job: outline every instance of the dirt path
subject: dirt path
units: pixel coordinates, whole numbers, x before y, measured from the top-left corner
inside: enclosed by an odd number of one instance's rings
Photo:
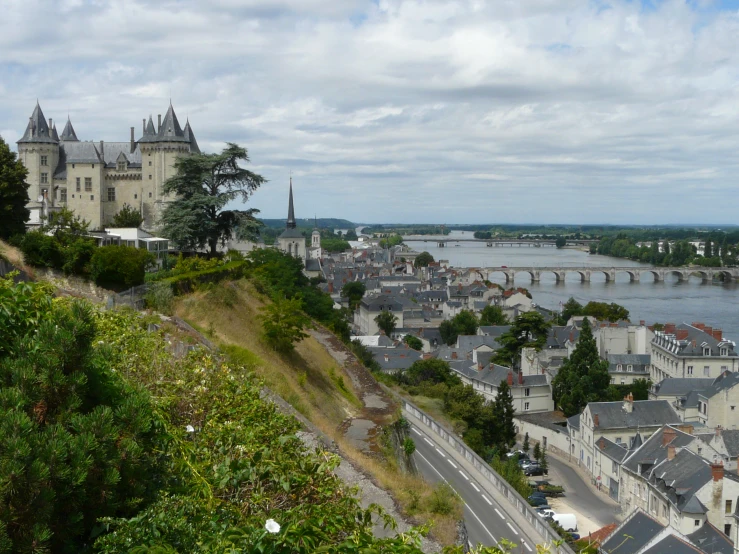
[[[362,406],[360,413],[356,416],[345,420],[340,427],[341,433],[359,449],[368,454],[374,455],[378,453],[381,447],[378,443],[382,427],[392,422],[398,407],[391,397],[380,386],[371,374],[357,359],[354,355],[336,336],[319,326],[309,332],[344,369],[351,381],[354,388],[358,393]]]

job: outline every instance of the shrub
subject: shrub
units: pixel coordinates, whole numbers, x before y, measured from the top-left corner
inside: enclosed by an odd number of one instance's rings
[[[166,315],[171,315],[174,296],[171,286],[166,283],[154,283],[145,296],[147,307],[157,311]]]
[[[24,255],[25,261],[30,265],[40,267],[60,268],[62,265],[62,257],[58,243],[54,237],[45,234],[38,231],[33,231],[26,234],[21,241],[20,248]]]
[[[154,256],[145,250],[124,246],[111,245],[99,248],[94,252],[90,264],[90,275],[98,285],[118,290],[137,286],[144,283],[146,269],[154,263]]]

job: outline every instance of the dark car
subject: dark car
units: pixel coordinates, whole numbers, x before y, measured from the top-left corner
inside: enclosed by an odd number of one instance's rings
[[[544,475],[544,471],[540,466],[536,465],[531,465],[524,469],[524,474],[527,476],[539,476]]]
[[[541,506],[548,505],[548,501],[545,497],[530,495],[528,499],[529,504],[536,507]]]

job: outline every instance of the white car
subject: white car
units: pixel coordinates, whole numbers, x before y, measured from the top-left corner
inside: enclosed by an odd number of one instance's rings
[[[556,515],[556,513],[553,509],[549,508],[538,508],[537,511],[538,515],[544,518],[552,517]]]

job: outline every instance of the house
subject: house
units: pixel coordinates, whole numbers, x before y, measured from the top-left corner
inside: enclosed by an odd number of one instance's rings
[[[649,399],[661,399],[669,401],[673,406],[677,400],[687,396],[692,391],[699,391],[705,389],[713,383],[714,379],[708,378],[667,378],[653,385],[649,393]]]
[[[684,397],[679,398],[676,402],[675,407],[682,419],[687,422],[695,422],[710,429],[720,427],[724,429],[736,429],[739,422],[739,385],[739,374],[726,371],[720,375],[706,388],[692,390]]]
[[[379,330],[375,318],[381,313],[387,311],[392,313],[397,317],[396,327],[404,327],[403,315],[404,305],[397,297],[380,294],[375,296],[364,296],[361,301],[359,308],[355,313],[355,325],[359,330],[359,335],[372,335],[377,334]]]
[[[368,349],[372,354],[374,359],[380,366],[382,371],[386,373],[393,373],[405,371],[416,361],[423,359],[423,353],[404,346],[399,346],[394,348],[378,347],[369,347]]]
[[[595,477],[599,490],[607,490],[610,497],[618,502],[620,490],[620,477],[621,465],[631,451],[642,445],[642,438],[638,431],[634,438],[628,446],[624,443],[618,444],[602,436],[596,441],[596,447],[594,450],[594,459]]]
[[[638,325],[625,321],[612,323],[604,322],[597,322],[592,329],[600,357],[605,359],[609,355],[631,355],[648,354],[649,344],[654,336],[654,332],[647,327],[642,320]]]
[[[690,325],[684,323],[679,325],[666,324],[663,331],[655,331],[654,336],[650,343],[651,365],[650,370],[652,381],[657,382],[669,377],[693,378],[714,378],[727,371],[735,372],[739,370],[739,356],[735,351],[735,343],[724,338],[721,330],[708,327],[701,323],[694,323]]]
[[[168,239],[157,237],[139,228],[105,228],[106,239],[112,243],[116,242],[121,245],[144,249],[151,253],[156,259],[158,265],[161,266],[166,259],[169,253],[169,243]],[[102,245],[108,242],[98,243]]]
[[[609,363],[609,369],[608,369],[612,384],[631,384],[638,379],[648,380],[650,377],[649,369],[650,363],[650,355],[626,354],[609,354],[605,357]]]

